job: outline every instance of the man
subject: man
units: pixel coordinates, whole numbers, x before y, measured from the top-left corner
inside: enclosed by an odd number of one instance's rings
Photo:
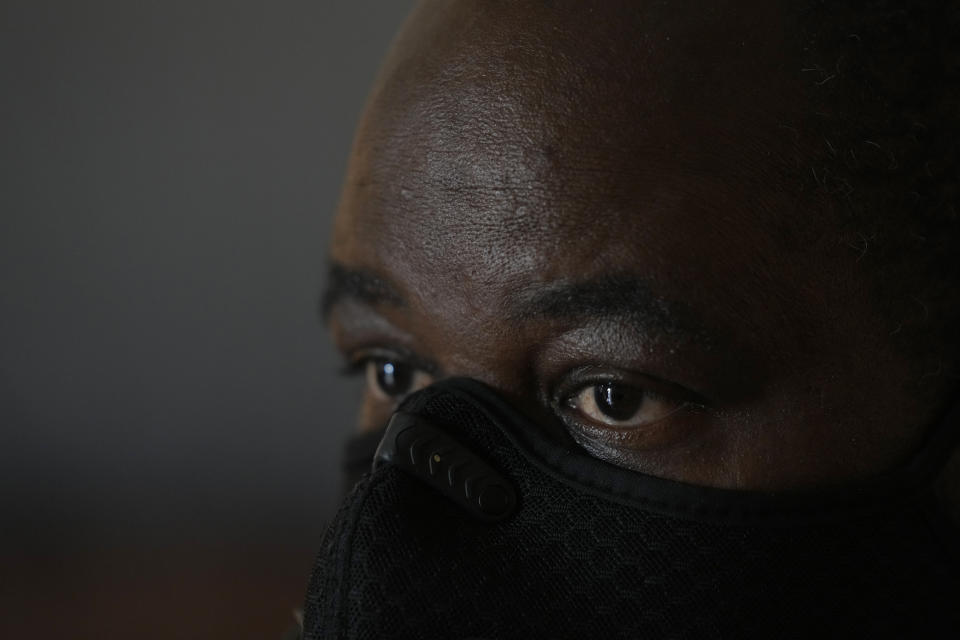
[[[606,610],[601,599],[581,608],[569,588],[556,593],[569,604],[545,610],[532,589],[512,593],[504,581],[540,581],[556,573],[551,555],[539,558],[538,573],[497,574],[485,553],[510,546],[491,529],[455,529],[462,536],[480,536],[472,549],[453,548],[428,575],[398,580],[408,592],[462,570],[470,587],[461,597],[504,608],[482,627],[473,608],[462,636],[518,637],[561,618],[571,638],[591,628],[608,635],[611,618],[636,620],[634,628],[615,627],[625,637],[739,637],[825,633],[836,619],[844,633],[859,629],[956,633],[956,619],[938,603],[920,611],[892,586],[840,605],[827,576],[858,576],[911,546],[932,549],[925,524],[873,537],[874,555],[851,555],[835,543],[930,516],[929,505],[886,514],[858,534],[803,522],[804,534],[738,527],[781,498],[843,494],[830,505],[892,502],[870,488],[900,469],[931,468],[903,482],[934,487],[938,514],[960,505],[956,424],[943,426],[957,386],[957,264],[958,9],[949,3],[776,3],[531,2],[423,2],[409,19],[385,64],[359,128],[334,229],[326,313],[334,339],[350,364],[367,376],[360,430],[377,432],[410,393],[454,376],[478,380],[449,392],[471,407],[503,406],[505,443],[487,445],[481,432],[453,433],[450,447],[476,457],[516,490],[495,507],[522,521],[570,456],[610,463],[563,477],[557,496],[573,486],[591,501],[584,477],[604,475],[603,506],[621,502],[608,487],[657,482],[658,495],[695,495],[696,511],[727,503],[744,516],[733,526],[718,506],[705,528],[723,525],[723,534],[675,524],[655,543],[634,542],[619,528],[611,543],[591,542],[615,568],[638,546],[644,554],[611,584],[633,580],[665,546],[695,538],[719,557],[673,581],[689,550],[662,576],[670,602],[658,605],[638,581],[634,600]],[[377,553],[362,548],[364,515],[349,514],[375,501],[363,487],[327,539],[308,602],[308,638],[363,628],[394,629],[397,636],[449,637],[450,627],[409,626],[411,602],[359,596]],[[923,558],[932,573],[903,578],[899,560],[855,588],[860,595],[885,580],[937,585],[938,597],[959,601],[955,556]],[[432,517],[408,489],[396,489],[381,524],[413,509],[421,521]],[[601,539],[598,523],[558,518],[549,523]],[[596,522],[622,523],[643,508],[633,501],[626,516],[591,505]],[[542,480],[512,470],[512,445],[523,451],[516,464],[550,470]],[[382,462],[370,485],[403,461],[381,445]],[[573,551],[567,565],[590,573],[598,564]],[[705,581],[693,601],[677,606],[686,585]],[[950,548],[957,530],[940,521],[933,527]],[[744,508],[739,496],[764,496],[764,509]],[[434,540],[414,546],[427,557],[447,542]],[[828,557],[820,567],[807,543],[813,538]],[[656,508],[637,532],[676,508]],[[524,441],[531,430],[557,446]],[[430,619],[458,615],[453,603]],[[531,557],[527,551],[509,556],[519,566]],[[914,610],[891,613],[894,601]]]

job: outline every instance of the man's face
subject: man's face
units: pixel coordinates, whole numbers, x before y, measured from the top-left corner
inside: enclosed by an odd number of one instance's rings
[[[444,376],[470,376],[490,384],[551,432],[568,434],[594,456],[651,475],[711,486],[768,489],[830,484],[878,473],[911,452],[931,414],[914,406],[903,388],[912,371],[888,346],[891,327],[874,313],[870,300],[870,274],[858,270],[858,250],[840,241],[813,197],[800,197],[805,154],[815,143],[802,136],[805,107],[785,18],[760,1],[757,6],[717,15],[672,8],[668,14],[604,3],[594,12],[488,3],[439,3],[422,7],[408,24],[389,59],[359,129],[334,230],[329,325],[341,351],[369,373],[360,428],[379,428],[405,393]]]

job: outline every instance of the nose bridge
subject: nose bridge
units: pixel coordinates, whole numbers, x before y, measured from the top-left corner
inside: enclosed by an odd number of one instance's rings
[[[424,296],[417,300],[417,313],[431,330],[422,332],[426,353],[433,355],[438,366],[438,378],[466,378],[479,382],[493,390],[532,424],[558,442],[569,442],[570,438],[556,414],[544,399],[543,381],[538,378],[536,360],[540,346],[552,328],[519,320],[511,313],[509,296],[492,289],[471,298],[462,288],[452,295],[432,301]],[[498,291],[516,291],[520,287],[518,282],[515,286],[502,285]]]
[[[444,287],[450,294],[433,296],[428,292],[417,296],[416,309],[419,324],[427,330],[420,332],[427,353],[433,355],[444,377],[473,378],[509,396],[520,396],[531,391],[532,378],[531,367],[536,341],[529,334],[529,328],[511,316],[508,295],[503,292],[510,289],[509,285],[475,285],[460,281],[458,286]]]
[[[509,399],[523,395],[533,383],[528,364],[523,354],[512,351],[508,345],[499,344],[496,339],[483,342],[466,337],[450,359],[444,371],[450,377],[458,377],[471,378],[483,383],[499,392]]]

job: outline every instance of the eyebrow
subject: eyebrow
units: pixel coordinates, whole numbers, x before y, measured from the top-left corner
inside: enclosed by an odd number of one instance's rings
[[[666,335],[687,337],[706,344],[717,343],[716,331],[709,328],[707,323],[685,304],[667,299],[656,294],[644,280],[630,275],[611,275],[583,281],[539,285],[520,293],[518,302],[513,305],[512,314],[514,321],[521,321],[541,318],[558,319],[581,318],[621,318],[645,329],[651,329]]]
[[[327,322],[334,306],[345,300],[354,300],[371,306],[385,304],[400,307],[406,306],[406,301],[393,285],[379,276],[367,270],[348,268],[336,262],[329,264],[326,286],[321,294],[318,307],[320,316],[323,322]]]
[[[658,296],[643,279],[629,275],[611,275],[580,281],[543,284],[521,290],[512,304],[509,314],[512,322],[520,322],[540,319],[619,318],[644,329],[653,330],[665,335],[689,338],[708,345],[717,344],[717,333],[685,304]],[[319,309],[321,318],[326,324],[334,306],[345,300],[353,300],[372,306],[384,304],[400,307],[406,306],[406,300],[390,282],[368,270],[349,268],[333,261],[329,266],[327,284],[321,295]]]

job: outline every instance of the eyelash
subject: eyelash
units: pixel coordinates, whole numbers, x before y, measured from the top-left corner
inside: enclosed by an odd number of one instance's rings
[[[347,377],[354,377],[362,375],[370,362],[377,361],[389,361],[403,364],[432,376],[437,375],[438,367],[433,363],[423,359],[406,349],[368,348],[347,356],[346,361],[339,370],[340,375]]]
[[[540,401],[564,425],[568,434],[589,450],[591,441],[602,447],[610,445],[637,450],[660,447],[674,441],[697,420],[676,422],[669,418],[678,413],[701,414],[711,406],[702,397],[678,385],[646,375],[598,365],[587,365],[568,370],[553,388],[541,388]],[[380,419],[407,395],[443,377],[437,366],[404,349],[388,349],[376,347],[359,350],[350,355],[340,374],[352,377],[366,375],[366,392]],[[383,372],[369,367],[373,363],[389,363],[410,369],[404,372],[414,380],[420,375],[420,383],[407,387],[407,391],[392,393],[385,389],[379,376]],[[632,399],[639,402],[630,415],[616,416],[617,401],[599,402],[600,398],[607,398],[599,390],[603,384],[619,388],[620,407],[629,406]]]

